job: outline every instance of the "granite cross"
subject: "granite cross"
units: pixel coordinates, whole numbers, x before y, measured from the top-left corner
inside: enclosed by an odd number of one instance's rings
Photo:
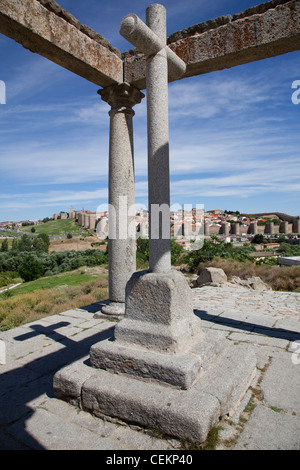
[[[147,120],[148,134],[148,181],[149,203],[149,272],[163,273],[171,270],[170,219],[170,190],[169,167],[169,133],[168,110],[168,77],[178,79],[185,73],[186,65],[166,44],[166,10],[164,6],[159,4],[151,4],[146,11],[146,24],[134,14],[130,14],[124,17],[120,25],[120,34],[140,51],[146,55]]]

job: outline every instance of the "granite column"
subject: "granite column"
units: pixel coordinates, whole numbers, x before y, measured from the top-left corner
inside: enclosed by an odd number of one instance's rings
[[[133,106],[141,102],[144,95],[140,90],[126,83],[121,83],[98,91],[102,99],[111,106],[110,113],[109,168],[109,239],[108,243],[109,261],[109,304],[102,307],[103,314],[122,315],[125,311],[125,288],[127,282],[136,269],[136,245],[134,221],[134,207],[135,199],[134,174],[133,116],[134,116]]]

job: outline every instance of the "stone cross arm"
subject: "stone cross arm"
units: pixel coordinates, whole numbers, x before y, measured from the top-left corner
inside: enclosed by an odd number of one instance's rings
[[[185,62],[181,59],[168,47],[164,41],[160,38],[135,14],[126,15],[121,22],[119,30],[121,35],[133,45],[141,52],[148,56],[154,55],[164,49],[166,50],[168,63],[168,69],[169,77],[173,80],[179,79],[185,74],[186,68]]]

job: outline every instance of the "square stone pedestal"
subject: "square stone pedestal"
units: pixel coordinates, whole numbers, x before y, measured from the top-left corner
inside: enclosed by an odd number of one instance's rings
[[[150,428],[157,428],[174,437],[200,442],[205,440],[211,427],[215,425],[222,416],[234,412],[250,385],[256,373],[256,358],[252,346],[237,346],[222,337],[216,332],[203,335],[201,328],[201,321],[192,311],[192,292],[182,274],[174,271],[167,274],[157,274],[145,272],[135,273],[127,284],[126,291],[126,307],[125,316],[115,327],[113,336],[92,346],[86,357],[66,367],[55,374],[53,385],[59,397],[85,410],[102,417],[111,417]]]
[[[214,335],[205,338],[193,348],[192,352],[202,357],[201,373],[197,382],[187,389],[183,389],[151,379],[144,379],[124,373],[115,373],[111,371],[95,368],[91,366],[89,355],[58,371],[55,375],[53,384],[58,397],[99,417],[109,417],[145,427],[159,429],[168,435],[178,438],[200,443],[205,441],[211,428],[216,425],[221,417],[227,415],[233,415],[253,380],[256,374],[256,358],[252,346],[237,346],[228,341],[222,340]]]

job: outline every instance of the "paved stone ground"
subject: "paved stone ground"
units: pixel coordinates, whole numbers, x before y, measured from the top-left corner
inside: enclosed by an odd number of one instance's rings
[[[110,335],[115,322],[93,318],[98,306],[94,305],[86,308],[67,311],[15,329],[0,333],[0,340],[4,341],[6,348],[6,364],[0,365],[0,450],[59,449],[70,450],[74,449],[121,451],[128,450],[171,451],[186,448],[182,442],[141,428],[97,418],[55,398],[52,382],[54,374],[59,368],[87,355],[90,345]],[[219,424],[219,442],[216,449],[227,450],[300,450],[300,294],[269,292],[258,292],[243,288],[217,287],[193,288],[195,314],[202,318],[202,325],[205,332],[226,337],[237,343],[252,343],[255,347],[258,360],[258,374],[234,416],[224,418]]]

